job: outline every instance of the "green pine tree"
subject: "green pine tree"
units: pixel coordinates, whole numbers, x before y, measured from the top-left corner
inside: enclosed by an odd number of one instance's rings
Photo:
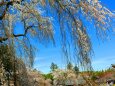
[[[57,68],[58,70],[58,68],[57,64],[56,64],[52,62],[51,65],[50,69],[52,70],[50,71],[55,71]]]

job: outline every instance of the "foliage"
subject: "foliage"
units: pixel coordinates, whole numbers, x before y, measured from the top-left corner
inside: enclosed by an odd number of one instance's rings
[[[58,67],[55,63],[51,63],[51,68],[50,66],[51,71],[55,71],[54,70],[58,69]]]
[[[4,77],[5,78],[7,79],[4,79],[8,81],[8,86],[11,84],[9,83],[11,78],[12,78],[14,71],[14,59],[15,53],[14,55],[13,48],[11,46],[5,45],[0,45],[0,65],[1,65],[0,69],[4,70],[3,72],[2,70],[3,76],[2,78],[0,76],[0,80]],[[10,51],[10,49],[11,49],[11,50]]]
[[[19,57],[30,57],[25,61],[29,64],[30,62],[30,66],[32,66],[34,58],[34,51],[32,43],[30,41],[38,39],[39,41],[40,42],[44,40],[44,39],[48,39],[49,42],[49,39],[53,39],[53,34],[52,27],[50,23],[51,23],[49,18],[41,16],[41,15],[40,11],[36,9],[36,7],[39,3],[39,1],[31,1],[31,2],[24,0],[26,1],[21,0],[17,0],[13,1],[14,0],[10,0],[8,1],[0,1],[0,11],[1,9],[0,18],[0,42],[2,43],[13,44],[15,45],[13,45],[16,52],[16,55]],[[18,24],[17,23],[22,25],[23,26],[19,28],[15,28],[15,26]],[[22,27],[22,31],[20,33],[20,30]],[[17,33],[18,31],[19,33]]]
[[[6,55],[8,56],[10,51],[11,50],[12,51],[13,49],[13,52],[11,56],[15,54],[15,56],[20,57],[25,57],[22,59],[26,58],[27,59],[23,61],[26,62],[23,64],[18,65],[19,69],[21,68],[21,74],[23,74],[26,69],[25,64],[27,65],[26,66],[32,67],[34,62],[34,50],[35,50],[34,46],[34,42],[38,41],[38,42],[43,44],[47,44],[51,41],[52,41],[54,45],[56,41],[57,42],[54,38],[55,31],[57,31],[57,28],[55,28],[53,20],[58,20],[55,22],[59,23],[59,32],[61,35],[62,49],[63,53],[67,60],[71,58],[71,53],[73,53],[80,67],[85,67],[82,69],[86,70],[90,70],[92,69],[91,62],[90,58],[92,57],[92,47],[90,39],[90,35],[88,32],[89,29],[86,25],[90,25],[90,21],[93,24],[96,29],[96,30],[92,29],[90,30],[95,32],[96,33],[98,37],[102,38],[107,36],[108,31],[112,31],[108,28],[112,25],[110,23],[115,15],[105,7],[101,5],[101,3],[97,0],[1,0],[0,3],[0,45],[3,44],[11,45],[12,47],[10,50],[10,47]],[[9,71],[10,68],[13,68],[5,62],[4,61],[5,67],[5,69]],[[18,23],[21,24],[21,27],[16,27]],[[56,17],[50,15],[46,15],[50,13],[55,15]],[[5,57],[5,61],[9,61],[10,62],[11,61],[6,58]],[[67,75],[64,71],[63,76]],[[26,77],[26,72],[24,73],[25,77]],[[87,24],[85,22],[83,21],[87,21]],[[62,78],[64,77],[59,76]],[[15,65],[14,67],[15,70]]]
[[[13,70],[13,64],[14,60],[14,56],[13,52],[9,49],[13,49],[7,45],[0,45],[0,61],[2,66],[3,64],[3,67],[5,70],[7,72],[11,74],[11,73]]]
[[[77,75],[79,73],[79,69],[75,64],[75,67],[73,69]]]
[[[51,73],[47,73],[49,74],[44,74],[42,75],[46,78],[44,79],[49,79],[53,80],[53,77]]]
[[[28,85],[24,85],[24,86],[28,86],[29,85],[29,86],[51,86],[51,82],[52,82],[51,79],[49,78],[50,74],[47,75],[47,74],[42,74],[36,70],[37,71],[33,70],[32,69],[28,71],[28,77],[29,77],[28,79],[30,80],[28,82],[30,83]],[[47,76],[48,76],[48,77]],[[47,77],[47,78],[46,78]]]
[[[1,64],[0,70],[2,68],[6,71],[3,71],[4,78],[5,76],[6,78],[5,82],[6,84],[8,80],[8,86],[10,86],[10,83],[13,79],[15,86],[17,86],[18,83],[20,86],[26,85],[30,86],[28,84],[28,79],[26,67],[24,63],[21,58],[17,58],[15,55],[15,52],[13,51],[13,47],[5,44],[1,44],[0,47],[0,66]],[[23,77],[23,81],[22,79]]]
[[[97,31],[96,32],[100,37],[105,36],[109,26],[110,19],[114,14],[111,12],[106,8],[102,6],[98,0],[30,0],[32,1],[24,0],[5,0],[0,1],[0,12],[1,10],[0,17],[0,42],[2,43],[6,43],[11,44],[9,43],[14,43],[14,48],[16,52],[17,55],[23,55],[23,57],[29,57],[27,61],[27,63],[33,64],[34,59],[33,46],[32,41],[36,40],[36,39],[40,42],[46,42],[52,40],[54,43],[54,32],[56,28],[53,27],[53,23],[52,18],[48,16],[46,12],[55,13],[59,16],[56,17],[59,19],[60,26],[60,30],[62,42],[62,50],[64,54],[65,57],[69,58],[69,48],[73,46],[73,51],[79,63],[87,70],[87,69],[91,69],[91,62],[90,60],[92,49],[89,35],[87,32],[87,28],[84,23],[81,16],[85,17],[85,19],[89,21],[94,23],[94,27],[95,26]],[[21,23],[22,27],[18,28],[15,28],[17,22]],[[53,17],[53,21],[57,19]],[[71,42],[67,39],[71,39],[72,41]],[[20,28],[22,28],[22,30],[20,33]]]
[[[95,81],[96,80],[98,79],[96,75],[92,75],[91,80]]]
[[[52,84],[57,85],[61,85],[65,86],[67,82],[68,84],[68,81],[74,83],[75,82],[77,78],[76,79],[76,75],[73,70],[68,70],[70,69],[66,70],[57,69],[57,71],[56,69],[53,73],[52,71],[53,78],[53,82],[55,82]]]
[[[71,62],[70,61],[67,65],[67,69],[72,70],[73,68],[73,66]]]

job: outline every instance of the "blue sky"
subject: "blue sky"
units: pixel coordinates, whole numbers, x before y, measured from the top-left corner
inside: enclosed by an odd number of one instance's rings
[[[115,34],[111,34],[108,40],[102,41],[97,39],[97,38],[94,33],[90,33],[91,40],[92,42],[92,46],[94,51],[94,55],[92,59],[92,65],[95,71],[96,70],[100,70],[109,68],[112,65],[110,64],[115,64]],[[39,49],[37,53],[36,54],[35,62],[34,67],[35,68],[45,73],[51,72],[50,71],[50,66],[52,62],[56,63],[60,68],[64,68],[65,66],[65,59],[63,58],[62,57],[61,49],[60,44],[56,44],[58,45],[55,47],[52,46],[54,45],[45,46],[41,44],[39,44],[38,47]],[[115,0],[101,0],[101,3],[112,11],[115,11]],[[58,39],[58,36],[60,35],[56,35],[57,40],[59,41],[61,39]],[[54,23],[55,27],[58,28],[58,24],[55,25]],[[55,23],[57,22],[55,21],[54,21]],[[54,33],[57,34],[59,33]],[[114,27],[113,29],[115,29]]]

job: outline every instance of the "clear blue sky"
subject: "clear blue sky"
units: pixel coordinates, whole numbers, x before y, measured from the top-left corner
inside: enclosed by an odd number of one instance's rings
[[[100,70],[109,68],[112,65],[110,64],[115,64],[115,34],[111,34],[110,37],[110,39],[109,40],[105,40],[103,43],[101,40],[97,40],[97,39],[94,33],[90,32],[89,31],[91,39],[94,52],[94,55],[92,59],[92,65],[95,70]],[[62,58],[61,53],[60,43],[59,45],[58,43],[56,47],[52,47],[54,46],[49,44],[47,47],[41,44],[38,44],[38,49],[39,47],[38,53],[37,51],[35,61],[34,68],[35,68],[45,73],[51,72],[50,71],[50,66],[52,62],[56,63],[60,68],[64,68],[65,64],[64,62],[65,62],[64,58]],[[101,0],[101,3],[112,11],[115,11],[115,0]],[[58,39],[58,36],[60,35],[55,35],[58,41],[61,39]],[[56,28],[58,28],[58,24],[54,24]],[[59,33],[54,33],[57,34]],[[114,21],[113,23],[115,23]]]

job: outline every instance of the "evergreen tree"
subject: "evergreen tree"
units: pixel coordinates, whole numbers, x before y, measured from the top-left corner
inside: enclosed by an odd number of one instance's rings
[[[15,55],[12,50],[13,50],[11,46],[5,45],[0,45],[0,62],[2,63],[0,63],[5,71],[4,73],[8,83],[8,86],[10,86],[10,79],[12,75],[12,73],[14,70],[14,57]],[[11,50],[10,51],[10,49],[11,49]]]
[[[50,71],[54,71],[59,68],[58,67],[55,63],[53,63],[52,61],[50,69],[52,70]]]
[[[79,69],[75,64],[75,67],[73,68],[76,74],[79,73]]]
[[[71,62],[70,62],[67,64],[67,68],[68,70],[72,70],[73,68],[73,66]]]

